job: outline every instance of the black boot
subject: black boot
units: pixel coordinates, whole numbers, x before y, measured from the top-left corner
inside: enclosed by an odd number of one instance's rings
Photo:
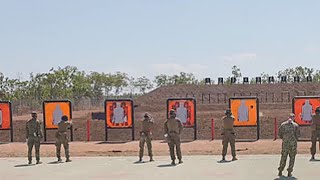
[[[222,162],[226,161],[225,158],[225,156],[222,156],[222,158],[220,162]]]
[[[37,160],[36,164],[41,164],[43,163],[39,160]]]
[[[310,160],[310,161],[314,161],[315,160],[315,156],[313,154]]]
[[[172,160],[171,165],[175,165],[175,160]]]

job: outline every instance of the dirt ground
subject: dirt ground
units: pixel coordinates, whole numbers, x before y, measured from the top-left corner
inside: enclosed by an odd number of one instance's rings
[[[144,112],[150,112],[154,118],[155,122],[155,127],[153,130],[153,139],[158,140],[163,140],[163,124],[166,119],[166,102],[168,98],[179,97],[194,97],[197,102],[197,127],[196,131],[198,140],[210,140],[212,131],[211,120],[214,119],[214,123],[215,139],[221,139],[222,124],[221,119],[224,111],[228,106],[228,98],[236,96],[247,96],[256,95],[259,99],[259,109],[260,139],[273,139],[275,134],[275,118],[278,125],[285,120],[292,109],[291,99],[295,96],[304,95],[320,95],[320,91],[314,91],[319,88],[320,84],[316,83],[304,83],[284,84],[251,84],[223,85],[207,85],[203,86],[191,85],[184,85],[166,86],[158,88],[134,100],[135,107],[134,112],[134,130],[135,140],[139,140],[139,133],[141,126],[141,122]],[[72,111],[74,124],[73,131],[73,137],[74,141],[87,141],[87,120],[90,120],[90,139],[93,141],[105,141],[106,134],[105,129],[105,122],[102,120],[91,120],[91,112],[104,112],[103,106],[90,110]],[[25,142],[25,124],[26,120],[30,119],[30,114],[18,116],[13,115],[13,142]],[[132,131],[127,129],[126,130],[110,129],[108,132],[108,141],[130,141],[132,138]],[[256,139],[257,127],[244,127],[242,128],[236,128],[237,138],[242,139]],[[182,135],[182,139],[187,140],[193,140],[194,135],[192,129],[185,129]],[[8,131],[0,131],[0,142],[8,142],[10,138]],[[310,127],[301,127],[302,138],[310,138]],[[55,130],[51,130],[47,132],[47,141],[55,141],[54,135]],[[38,120],[43,121],[41,110],[38,110]]]
[[[70,142],[70,150],[71,156],[138,156],[139,146],[139,141],[132,141],[130,142]],[[237,154],[241,155],[264,154],[280,154],[281,150],[281,140],[272,141],[274,140],[260,140],[255,142],[236,142],[236,148]],[[208,141],[206,140],[196,140],[198,141],[184,142],[182,144],[182,149],[183,155],[220,155],[222,150],[222,144],[221,140]],[[1,149],[0,157],[27,157],[27,147],[26,143],[5,143],[0,145],[0,151]],[[169,155],[168,150],[168,146],[166,142],[157,140],[158,141],[153,141],[153,151],[155,156],[165,155]],[[55,147],[53,143],[43,143],[41,146],[41,157],[55,157]],[[298,154],[309,154],[310,150],[311,142],[299,142],[298,147]],[[230,157],[230,146],[228,152]],[[148,152],[145,152],[146,157]]]

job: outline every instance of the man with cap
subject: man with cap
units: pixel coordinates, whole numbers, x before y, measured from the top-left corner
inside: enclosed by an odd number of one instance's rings
[[[58,159],[58,162],[60,162],[62,161],[61,156],[61,144],[63,144],[65,152],[66,162],[71,162],[71,161],[69,153],[69,147],[67,129],[70,128],[72,125],[72,121],[68,121],[68,116],[65,116],[65,115],[61,117],[61,121],[58,124],[58,130],[56,133],[56,155]]]
[[[227,153],[228,144],[230,143],[231,148],[232,160],[232,161],[236,161],[237,160],[236,156],[235,147],[235,138],[234,125],[234,121],[235,119],[230,109],[228,109],[225,111],[225,115],[222,119],[223,125],[223,130],[222,134],[223,136],[222,143],[223,147],[222,154],[222,160],[220,161],[225,161],[225,157]]]
[[[182,158],[181,149],[180,144],[181,146],[180,139],[180,135],[182,131],[183,127],[181,121],[177,118],[176,117],[176,113],[174,109],[171,109],[169,113],[169,117],[165,123],[164,126],[165,131],[165,135],[164,135],[167,139],[170,152],[171,160],[172,160],[171,164],[174,165],[175,165],[175,161],[176,157],[175,156],[174,149],[176,146],[176,152],[179,160],[179,164],[183,163]]]
[[[154,125],[153,119],[149,113],[147,111],[144,115],[144,119],[142,122],[142,127],[140,133],[140,141],[139,145],[140,149],[139,154],[139,162],[142,162],[142,160],[144,152],[144,147],[145,143],[147,144],[148,152],[149,158],[150,156],[150,162],[155,161],[153,160],[152,147],[152,142],[151,144],[152,136],[152,131],[153,123]]]
[[[279,128],[279,136],[282,140],[282,148],[280,164],[278,169],[279,171],[278,176],[282,176],[282,171],[284,170],[286,163],[287,157],[289,154],[290,159],[289,166],[287,170],[288,172],[288,177],[292,177],[293,166],[294,168],[295,157],[297,153],[297,142],[300,135],[299,125],[298,124],[294,122],[295,116],[292,112],[289,116],[288,120],[282,123]]]
[[[310,149],[311,151],[311,161],[315,160],[316,149],[316,145],[317,139],[319,142],[319,148],[320,146],[320,107],[317,107],[315,111],[315,113],[316,114],[312,115],[311,134],[311,139],[312,145]]]
[[[31,114],[32,118],[26,122],[26,140],[28,147],[28,164],[32,164],[32,152],[33,146],[35,146],[36,164],[41,164],[40,159],[40,141],[43,136],[41,128],[41,124],[39,120],[37,120],[37,113],[34,111],[33,110]]]

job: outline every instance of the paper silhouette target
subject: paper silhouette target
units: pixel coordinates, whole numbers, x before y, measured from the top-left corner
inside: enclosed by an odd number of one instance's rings
[[[0,130],[7,130],[11,129],[12,123],[12,117],[11,104],[10,102],[0,101]]]
[[[106,100],[105,103],[106,120],[106,124],[108,128],[131,128],[133,123],[133,101],[131,100]]]
[[[230,108],[235,119],[234,125],[237,126],[257,126],[258,120],[258,99],[254,97],[250,98],[250,97],[246,98],[230,98],[229,103]]]
[[[43,104],[43,110],[45,126],[46,129],[54,129],[58,128],[58,124],[61,120],[62,115],[63,116],[67,116],[70,121],[72,118],[71,102],[67,100],[65,101],[45,101]]]
[[[176,111],[177,119],[178,117],[181,121],[184,127],[194,127],[196,122],[196,104],[195,99],[191,98],[185,98],[187,99],[181,98],[178,98],[174,99],[168,99],[167,102],[167,116],[169,113],[170,109],[174,109]]]
[[[295,121],[300,125],[311,125],[312,121],[312,116],[315,112],[316,107],[320,106],[320,97],[316,96],[297,96],[293,98],[293,104],[292,102],[293,107],[292,108],[295,115]]]

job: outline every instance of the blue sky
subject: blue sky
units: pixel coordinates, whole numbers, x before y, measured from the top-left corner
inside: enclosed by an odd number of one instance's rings
[[[28,73],[46,72],[52,67],[71,65],[87,72],[94,71],[110,73],[120,71],[125,72],[132,76],[146,76],[150,78],[161,73],[174,74],[181,71],[194,73],[198,78],[211,77],[215,79],[219,76],[229,76],[233,65],[240,67],[242,75],[254,77],[263,71],[273,75],[279,70],[300,65],[320,69],[320,1],[282,0],[270,0],[266,1],[246,0],[237,1],[223,0],[112,0],[86,0],[56,0],[52,1],[34,0],[23,1],[11,0],[0,0],[0,71],[7,76],[16,78],[20,73],[26,80]]]

